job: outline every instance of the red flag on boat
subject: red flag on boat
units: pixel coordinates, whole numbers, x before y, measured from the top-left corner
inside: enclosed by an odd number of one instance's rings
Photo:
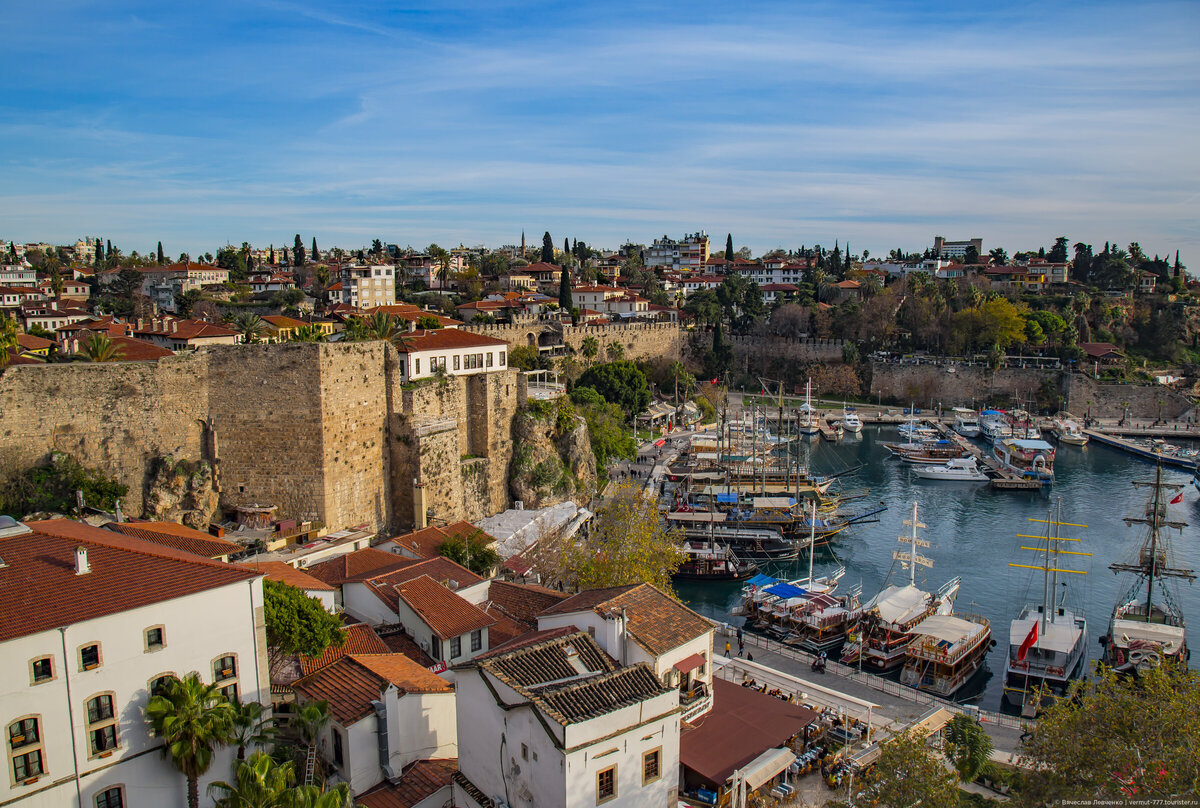
[[[1170,500],[1170,504],[1178,504],[1182,502],[1183,498],[1183,491],[1179,491],[1181,492],[1174,497],[1174,498]]]
[[[1020,661],[1024,660],[1028,649],[1036,643],[1038,638],[1038,621],[1035,620],[1028,634],[1020,646],[1018,651],[1017,660]]]
[[[710,385],[717,385],[720,381],[720,376],[718,376],[711,380]]]

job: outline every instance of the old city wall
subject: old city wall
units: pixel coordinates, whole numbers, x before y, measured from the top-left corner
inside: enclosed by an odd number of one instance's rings
[[[951,366],[926,364],[921,365],[871,362],[871,395],[928,407],[930,400],[947,406],[957,405],[978,406],[998,397],[1010,402],[1015,394],[1023,400],[1036,399],[1048,379],[1065,406],[1080,417],[1090,410],[1093,417],[1120,417],[1126,405],[1134,418],[1158,418],[1160,400],[1162,417],[1174,419],[1184,415],[1193,407],[1187,398],[1161,385],[1101,384],[1084,374],[1026,368],[1001,368],[994,371],[985,367],[956,365],[952,374],[946,369]]]
[[[562,343],[576,353],[582,352],[584,340],[592,336],[598,341],[599,357],[608,357],[608,345],[620,343],[626,359],[653,359],[661,357],[677,360],[684,355],[688,332],[674,323],[646,323],[616,324],[605,326],[560,326],[556,323],[536,320],[523,323],[469,326],[463,329],[507,341],[511,347]]]
[[[334,529],[361,524],[376,530],[413,524],[412,479],[427,483],[426,505],[441,519],[476,518],[507,508],[507,472],[512,453],[510,424],[525,383],[515,370],[403,389],[395,350],[383,342],[347,344],[303,344],[216,347],[151,362],[82,363],[13,367],[0,374],[0,474],[40,462],[52,451],[69,452],[86,465],[106,469],[129,487],[125,511],[141,514],[147,476],[154,458],[162,456],[215,463],[223,509],[242,504],[276,505],[279,517],[315,520]]]
[[[803,340],[778,337],[744,336],[733,335],[726,338],[733,351],[735,367],[747,372],[753,369],[764,371],[777,363],[791,364],[817,362],[841,362],[845,342],[841,340]],[[706,334],[702,337],[711,345],[711,334]]]

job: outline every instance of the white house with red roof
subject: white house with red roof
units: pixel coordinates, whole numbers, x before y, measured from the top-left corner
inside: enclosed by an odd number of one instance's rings
[[[166,317],[138,321],[133,333],[135,337],[173,351],[192,349],[212,345],[233,345],[242,342],[242,336],[239,332],[221,325],[200,320]]]
[[[461,376],[507,370],[508,343],[503,340],[461,330],[444,328],[433,330],[416,330],[407,335],[397,347],[400,357],[400,370],[403,382],[435,377],[440,372],[455,376]]]
[[[183,808],[186,804],[186,780],[159,752],[162,742],[149,736],[143,713],[152,691],[167,677],[197,672],[205,683],[217,684],[231,698],[270,703],[261,575],[243,567],[226,564],[160,544],[63,519],[23,524],[2,516],[0,523],[0,656],[0,724],[4,733],[5,774],[0,777],[0,804],[28,806],[162,806]],[[226,746],[216,751],[211,767],[199,782],[202,795],[210,782],[227,778],[237,750]]]

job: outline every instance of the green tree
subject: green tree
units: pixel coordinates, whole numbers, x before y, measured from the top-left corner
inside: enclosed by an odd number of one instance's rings
[[[251,701],[243,702],[239,700],[232,703],[233,709],[232,726],[229,742],[237,747],[237,760],[244,760],[247,747],[261,746],[270,742],[273,737],[272,726],[266,721],[266,711],[262,704]]]
[[[344,643],[345,635],[337,616],[329,613],[317,599],[309,597],[295,587],[269,580],[263,581],[269,666],[273,673],[279,672],[293,655],[317,656],[330,646],[340,647]]]
[[[1067,253],[1068,239],[1064,235],[1056,238],[1055,243],[1046,256],[1047,260],[1052,263],[1063,263],[1067,261]]]
[[[21,352],[18,339],[18,330],[15,317],[11,317],[6,314],[0,313],[0,367],[5,366]]]
[[[1030,805],[1061,804],[1061,800],[1109,798],[1145,800],[1197,793],[1200,786],[1200,672],[1185,668],[1157,667],[1136,677],[1120,677],[1104,667],[1090,683],[1079,683],[1073,698],[1058,700],[1044,712],[1023,742],[1021,764],[1031,769],[1023,783],[1022,800]]]
[[[554,260],[554,250],[553,241],[548,231],[546,231],[543,237],[540,261],[552,264]]]
[[[321,258],[319,253],[315,236],[313,236],[312,240],[311,253],[311,257],[314,262],[320,261]]]
[[[651,398],[647,379],[641,370],[635,363],[628,361],[615,361],[588,368],[579,379],[579,385],[593,388],[608,402],[617,405],[631,422],[635,416],[643,412],[649,404]]]
[[[558,301],[560,307],[564,312],[568,312],[573,308],[573,304],[569,272],[565,266],[561,271],[560,278]]]
[[[973,245],[969,245],[966,249],[964,253],[963,263],[968,265],[977,264],[980,262],[980,257],[979,250]]]
[[[732,349],[724,342],[721,323],[717,322],[713,329],[712,346],[709,371],[715,376],[723,376],[728,369],[732,360]]]
[[[57,513],[76,513],[76,492],[82,492],[85,505],[107,511],[114,511],[117,500],[126,495],[129,489],[114,478],[107,477],[102,470],[83,467],[72,455],[54,451],[46,464],[31,467],[0,481],[0,513],[25,514],[42,512]]]
[[[721,318],[722,312],[721,303],[715,291],[707,288],[697,290],[689,296],[684,306],[684,311],[695,319],[698,325],[715,325]]]
[[[82,346],[82,354],[87,361],[94,362],[107,362],[118,361],[124,353],[124,346],[101,334],[92,334]]]
[[[260,316],[251,312],[245,312],[237,317],[234,326],[235,330],[242,334],[244,342],[251,344],[257,343],[265,328],[265,323]]]
[[[988,763],[993,746],[991,738],[978,722],[967,715],[959,713],[954,716],[945,729],[945,745],[946,755],[954,767],[963,782],[971,782],[980,774]]]
[[[672,595],[671,577],[683,561],[681,532],[677,529],[667,529],[661,518],[655,500],[644,495],[641,489],[628,481],[609,486],[585,539],[573,541],[567,551],[567,562],[574,584],[581,590],[647,582]]]
[[[256,752],[247,760],[242,760],[236,765],[233,782],[220,781],[209,784],[208,795],[215,800],[216,808],[293,808],[296,798],[296,776],[293,762],[277,763],[266,752]]]
[[[176,311],[182,318],[191,318],[194,306],[203,299],[203,294],[200,289],[190,289],[174,296]]]
[[[541,356],[536,346],[527,345],[513,347],[509,352],[508,362],[509,366],[526,371],[544,369],[550,369],[550,362]]]
[[[491,547],[487,535],[477,529],[468,534],[452,536],[437,547],[438,553],[482,576],[489,576],[501,561],[498,551]]]
[[[292,334],[290,341],[297,342],[319,343],[325,341],[325,336],[321,329],[315,325],[311,324],[304,324],[296,329]]]
[[[995,265],[1002,266],[1008,264],[1008,256],[1006,251],[1000,246],[989,251],[989,255],[991,258]]]
[[[165,263],[162,242],[158,240],[157,246],[156,263],[160,265]]]
[[[120,270],[116,277],[108,285],[107,292],[116,297],[132,301],[134,295],[141,293],[144,276],[141,272],[131,267],[127,267]]]
[[[297,267],[302,267],[305,263],[305,249],[303,243],[299,234],[296,233],[292,253],[293,265]]]
[[[726,261],[733,262],[735,255],[732,237],[731,233],[728,233],[725,249],[724,258]]]
[[[599,352],[599,341],[595,336],[589,335],[582,340],[581,349],[582,354],[590,361],[595,359]]]
[[[384,251],[384,247],[380,239],[377,238],[372,241],[372,245],[370,251],[373,256],[378,260],[380,260]]]
[[[162,752],[187,779],[187,800],[189,808],[199,808],[198,779],[210,768],[215,749],[226,744],[230,737],[233,724],[233,708],[217,685],[202,682],[198,673],[193,672],[181,679],[170,677],[150,699],[145,710],[145,717],[154,736],[161,739],[164,745]]]
[[[956,777],[947,770],[940,759],[927,745],[927,736],[919,731],[910,730],[884,741],[880,746],[880,756],[868,772],[855,782],[854,804],[880,806],[884,808],[908,808],[919,805],[923,808],[958,808],[960,800]],[[828,803],[836,808],[844,808],[848,804],[839,801]]]
[[[226,245],[218,249],[216,260],[216,265],[229,271],[231,280],[236,281],[246,280],[249,273],[246,263],[246,256],[242,251],[231,245]]]

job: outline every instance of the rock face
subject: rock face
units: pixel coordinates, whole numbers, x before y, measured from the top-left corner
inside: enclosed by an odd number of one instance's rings
[[[206,462],[175,461],[172,457],[155,459],[148,479],[144,503],[145,516],[154,520],[176,521],[199,530],[206,530],[218,506],[218,493],[214,491],[212,467]]]
[[[592,498],[596,488],[596,461],[591,449],[589,429],[583,419],[574,413],[568,402],[560,408],[538,403],[519,412],[513,420],[513,458],[510,470],[510,491],[514,499],[522,501],[526,508],[539,508],[570,499],[582,505]]]

